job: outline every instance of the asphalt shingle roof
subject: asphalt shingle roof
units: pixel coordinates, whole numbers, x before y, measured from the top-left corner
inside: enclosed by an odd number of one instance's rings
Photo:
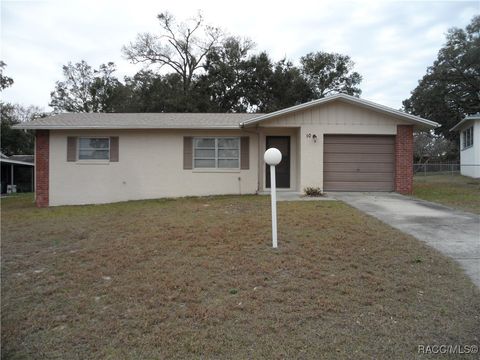
[[[37,119],[33,121],[13,126],[19,129],[231,129],[254,125],[262,121],[305,109],[335,101],[341,101],[382,113],[411,122],[417,127],[429,129],[440,126],[438,123],[363,99],[344,94],[337,94],[266,114],[238,113],[65,113]]]
[[[39,118],[27,123],[22,124],[15,126],[16,128],[31,129],[63,129],[102,128],[111,129],[122,128],[131,129],[135,128],[162,129],[178,129],[187,128],[191,129],[200,128],[240,128],[239,124],[244,121],[252,119],[262,114],[240,113],[62,113],[42,118]]]

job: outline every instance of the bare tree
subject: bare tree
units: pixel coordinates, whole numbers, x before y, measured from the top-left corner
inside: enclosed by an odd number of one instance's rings
[[[432,131],[425,132],[418,132],[414,134],[414,154],[415,160],[421,163],[426,163],[432,160],[440,160],[446,157],[456,148],[454,143],[446,138],[442,135],[436,134]]]
[[[46,116],[47,114],[41,107],[33,105],[25,106],[19,104],[15,104],[14,106],[13,104],[15,117],[20,123],[31,121],[37,118]]]
[[[196,71],[201,68],[208,53],[218,45],[223,32],[218,28],[204,24],[204,20],[200,12],[195,18],[185,22],[177,23],[172,15],[165,11],[157,16],[162,30],[160,35],[148,33],[138,34],[136,41],[126,46],[124,46],[122,50],[127,59],[134,63],[138,63],[157,64],[161,67],[166,66],[170,67],[176,73],[181,76],[184,94],[188,93],[191,87],[193,77]]]

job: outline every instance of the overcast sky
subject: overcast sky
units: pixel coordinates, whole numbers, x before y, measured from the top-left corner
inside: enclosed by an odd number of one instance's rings
[[[94,67],[112,60],[118,65],[117,76],[121,79],[126,75],[132,75],[140,69],[140,65],[131,65],[122,57],[121,47],[134,39],[138,32],[156,32],[159,28],[155,14],[167,10],[180,19],[191,17],[200,9],[208,23],[222,28],[230,34],[250,38],[257,44],[256,51],[266,50],[275,61],[285,57],[295,62],[308,52],[319,51],[337,52],[349,55],[356,64],[355,69],[363,76],[362,97],[398,109],[434,60],[445,39],[445,32],[452,27],[465,27],[475,14],[480,14],[480,1],[299,1],[226,1],[183,1],[133,0],[129,1],[89,0],[10,1],[1,0],[1,59],[7,63],[5,74],[13,78],[16,83],[1,94],[3,101],[39,106],[47,111],[52,110],[47,106],[56,81],[62,79],[62,65],[84,59]]]

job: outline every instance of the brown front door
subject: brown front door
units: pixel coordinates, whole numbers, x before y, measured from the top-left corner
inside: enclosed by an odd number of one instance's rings
[[[273,148],[277,148],[282,154],[282,161],[276,167],[276,184],[277,188],[290,188],[290,136],[266,136],[266,149]],[[270,170],[269,165],[266,165],[266,188],[270,188]]]

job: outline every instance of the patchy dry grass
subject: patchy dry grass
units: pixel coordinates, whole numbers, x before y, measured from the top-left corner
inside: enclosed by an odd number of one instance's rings
[[[130,202],[106,205],[33,209],[30,197],[3,200],[2,226],[2,358],[63,358],[67,359],[210,358],[326,358],[416,358],[418,344],[479,344],[480,293],[453,262],[415,240],[339,202],[285,202],[279,204],[279,250],[270,249],[269,201],[267,197],[243,196]]]
[[[415,176],[414,181],[414,196],[426,200],[439,203],[473,213],[480,214],[480,179],[475,179],[459,175],[429,175],[427,176]]]

